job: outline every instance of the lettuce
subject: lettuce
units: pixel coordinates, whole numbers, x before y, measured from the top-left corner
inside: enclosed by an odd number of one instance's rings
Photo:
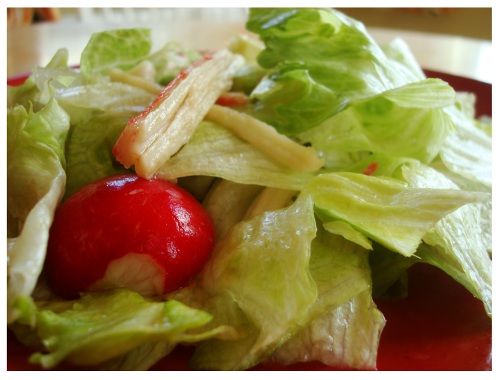
[[[20,105],[8,110],[7,119],[7,221],[8,241],[7,290],[8,303],[7,310],[9,324],[17,319],[19,312],[16,305],[17,298],[30,297],[36,285],[43,267],[50,228],[56,208],[64,193],[66,179],[65,168],[65,140],[69,127],[69,117],[53,98],[44,108],[37,112],[27,110]]]
[[[169,180],[189,176],[200,175],[218,177],[244,184],[250,184],[296,190],[301,189],[313,177],[313,173],[303,173],[294,171],[278,163],[229,131],[212,122],[204,121],[199,126],[187,144],[174,156],[161,166],[155,176]]]
[[[129,119],[135,116],[153,100],[153,96],[144,91],[122,83],[106,82],[74,86],[58,94],[58,98],[61,105],[69,114],[72,127],[67,142],[67,177],[66,198],[73,194],[76,190],[93,181],[103,177],[129,171],[117,162],[112,152],[113,147]]]
[[[166,86],[178,74],[180,70],[187,68],[191,64],[202,57],[201,53],[195,50],[188,49],[182,46],[178,43],[174,41],[169,41],[160,49],[152,53],[147,57],[147,61],[153,65],[155,82],[159,83]]]
[[[36,324],[36,333],[44,350],[32,355],[31,362],[40,364],[45,368],[52,368],[63,360],[75,365],[83,365],[103,369],[139,370],[148,368],[171,351],[179,343],[196,342],[218,334],[223,330],[215,329],[202,333],[191,332],[211,321],[212,316],[202,311],[195,310],[173,300],[163,302],[156,300],[149,300],[134,292],[123,289],[85,294],[77,301],[54,301],[37,303]]]
[[[311,242],[316,232],[312,201],[307,197],[300,197],[293,205],[285,209],[267,213],[236,225],[220,244],[214,253],[214,259],[209,262],[203,271],[199,285],[203,291],[211,296],[208,300],[226,300],[214,306],[208,306],[210,312],[214,314],[214,318],[221,318],[221,323],[227,323],[227,315],[239,315],[236,324],[241,339],[225,340],[213,340],[201,343],[197,348],[192,365],[201,369],[244,369],[256,364],[279,345],[284,336],[304,322],[310,308],[317,296],[317,288],[308,270],[311,251]],[[263,281],[262,273],[268,274]]]
[[[417,254],[423,261],[439,267],[470,291],[474,296],[483,301],[485,309],[488,315],[492,316],[492,273],[491,262],[488,252],[489,245],[481,238],[484,233],[481,229],[482,224],[481,203],[471,203],[464,206],[440,219],[433,228],[426,232],[422,240],[432,248],[424,246],[420,247]],[[417,163],[403,167],[403,174],[412,188],[459,189],[456,185],[446,177],[433,169]],[[490,200],[490,195],[482,192],[485,203]],[[491,223],[490,218],[487,222]]]
[[[450,116],[454,123],[456,129],[456,133],[451,134],[446,138],[440,151],[440,158],[445,167],[457,175],[474,182],[482,184],[491,188],[492,184],[492,140],[491,135],[489,135],[479,128],[474,119],[470,118],[456,106],[446,107],[446,111]]]
[[[345,326],[347,320],[358,320],[357,334],[352,324],[352,346],[344,340],[334,341],[337,353],[325,359],[325,363],[336,363],[345,366],[353,365],[359,368],[374,368],[379,336],[386,321],[370,300],[371,276],[366,250],[338,235],[332,234],[316,224],[312,202],[309,196],[302,193],[293,204],[286,208],[268,212],[237,224],[230,230],[215,251],[214,257],[203,271],[196,285],[182,290],[176,294],[174,298],[214,315],[214,323],[234,327],[235,335],[227,339],[213,339],[199,343],[191,363],[194,369],[223,370],[247,369],[263,360],[274,360],[284,363],[294,360],[296,344],[311,338],[316,328],[327,336],[338,333],[338,325],[329,323],[325,316],[335,312],[344,317],[338,321]],[[355,346],[366,339],[370,341],[370,348],[363,352],[354,353]],[[359,302],[359,312],[349,316],[349,310]],[[325,351],[331,351],[331,346],[324,340],[321,345]],[[350,301],[359,296],[359,301]],[[313,348],[309,344],[304,350]],[[264,272],[269,277],[261,277]],[[346,356],[343,352],[353,353]]]
[[[154,100],[155,96],[143,90],[123,83],[113,82],[106,76],[98,74],[99,70],[87,69],[84,57],[88,55],[94,60],[93,65],[98,65],[97,61],[102,54],[101,49],[126,34],[123,44],[114,44],[112,62],[123,62],[126,58],[118,59],[118,55],[125,57],[134,44],[139,44],[148,36],[139,30],[111,31],[93,35],[82,55],[82,64],[81,71],[67,66],[67,50],[61,48],[46,67],[35,67],[28,81],[36,83],[37,92],[29,92],[35,104],[43,106],[53,96],[68,115],[71,123],[71,127],[67,136],[65,156],[67,163],[65,168],[67,177],[65,196],[66,198],[83,186],[99,178],[127,171],[113,159],[112,148],[128,120],[141,112]],[[144,58],[141,52],[137,59]]]
[[[411,256],[415,253],[423,237],[441,218],[465,204],[484,200],[487,195],[483,193],[469,192],[453,189],[417,188],[409,187],[403,182],[395,179],[369,176],[357,173],[331,173],[319,175],[308,183],[306,190],[312,196],[317,212],[324,221],[339,220],[347,222],[370,238],[392,250],[400,253],[405,256]]]
[[[336,368],[352,368],[364,370],[371,370],[375,369],[380,336],[385,325],[385,319],[372,300],[371,289],[368,288],[355,297],[336,308],[330,310],[310,323],[302,330],[296,334],[273,354],[271,361],[287,365],[299,362],[318,361]]]
[[[360,22],[354,20],[335,10],[329,9],[265,9],[250,9],[247,29],[259,35],[266,47],[257,58],[258,63],[269,71],[266,76],[253,91],[251,95],[257,102],[255,112],[258,117],[277,128],[282,133],[292,135],[318,125],[325,120],[342,111],[352,103],[409,83],[423,80],[422,75],[399,60],[392,59],[376,44]]]
[[[405,85],[370,97],[354,103],[348,108],[325,121],[320,125],[301,133],[297,136],[301,141],[310,143],[316,150],[323,152],[327,161],[326,168],[340,170],[343,166],[349,163],[338,158],[341,152],[352,155],[361,152],[379,153],[396,157],[414,158],[426,163],[431,162],[440,152],[445,141],[455,128],[454,124],[444,108],[452,104],[455,98],[455,93],[451,87],[439,79],[426,79],[426,80]]]
[[[174,41],[167,42],[161,49],[152,52],[151,29],[129,28],[111,30],[95,33],[91,37],[81,55],[80,66],[83,73],[87,76],[100,73],[105,75],[110,69],[116,68],[127,71],[144,62],[149,62],[154,69],[153,76],[156,83],[166,85],[177,75],[179,71],[187,67],[192,63],[202,57],[200,52],[186,48]]]
[[[152,44],[150,29],[136,29],[120,29],[95,33],[91,37],[82,53],[80,63],[80,68],[85,75],[89,75],[93,73],[105,73],[111,68],[119,68],[125,70],[129,70],[135,66],[149,55]]]

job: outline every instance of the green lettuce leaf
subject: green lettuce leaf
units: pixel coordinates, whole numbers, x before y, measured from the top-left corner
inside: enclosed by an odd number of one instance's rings
[[[39,363],[45,368],[52,368],[63,361],[79,366],[84,365],[102,369],[141,370],[148,368],[171,351],[179,343],[197,342],[220,333],[220,328],[200,333],[193,331],[209,322],[212,317],[203,311],[192,309],[177,301],[172,300],[164,302],[149,300],[134,292],[124,289],[111,291],[84,294],[81,299],[74,301],[61,301],[39,302],[35,330],[43,346],[43,351],[33,354],[30,360],[34,363]]]
[[[24,83],[18,86],[7,86],[7,107],[12,108],[16,106],[22,106],[28,109],[33,106],[33,101],[38,94],[40,93],[35,80],[31,74],[25,81]]]
[[[420,248],[417,254],[422,260],[440,268],[469,290],[474,296],[483,301],[487,314],[491,316],[492,312],[492,262],[488,253],[488,245],[484,243],[481,218],[482,218],[480,203],[466,204],[457,210],[445,216],[430,230],[423,237],[423,241],[435,249],[429,249],[425,247]],[[442,174],[424,165],[414,164],[403,167],[403,174],[412,188],[458,189],[456,185]],[[490,195],[485,193],[485,201],[490,201]]]
[[[210,216],[214,224],[216,235],[216,241],[222,240],[229,231],[235,224],[244,219],[245,216],[258,195],[264,188],[257,185],[251,185],[241,184],[226,180],[217,180],[203,200],[203,205]]]
[[[251,145],[217,124],[210,122],[204,121],[197,128],[194,134],[186,145],[175,155],[168,160],[156,173],[157,177],[169,180],[181,177],[200,175],[219,177],[239,183],[258,185],[295,190],[299,190],[312,178],[313,174],[296,172],[277,163],[271,158],[260,152]]]
[[[380,337],[386,321],[383,315],[376,307],[371,297],[371,290],[367,289],[347,302],[336,308],[332,309],[310,323],[282,346],[273,354],[272,361],[287,365],[299,362],[318,361],[335,368],[342,368],[368,370],[376,369],[377,357]]]
[[[200,52],[186,48],[177,42],[173,41],[170,41],[157,51],[152,53],[147,57],[147,61],[151,62],[155,70],[155,82],[166,86],[180,71],[188,67],[194,62],[202,57]]]
[[[36,100],[41,104],[49,99],[46,95],[49,89],[60,105],[70,117],[71,125],[66,144],[66,154],[67,164],[66,168],[67,180],[65,198],[69,197],[78,189],[95,180],[110,175],[125,172],[125,168],[115,160],[111,150],[128,121],[149,106],[155,96],[139,88],[117,82],[112,82],[106,75],[96,75],[91,78],[84,76],[79,70],[67,67],[67,52],[60,50],[46,67],[36,67],[33,71],[33,79],[36,83],[40,93]]]
[[[324,223],[323,226],[326,230],[332,233],[340,235],[346,239],[355,243],[366,249],[371,250],[372,248],[372,243],[364,234],[352,227],[352,225],[346,222],[339,220],[334,220],[329,222]]]
[[[266,70],[258,65],[257,61],[257,57],[264,47],[262,43],[256,39],[247,35],[238,35],[233,38],[228,48],[234,53],[241,55],[245,60],[244,66],[238,71],[233,79],[232,91],[241,92],[249,95],[255,87],[266,74]]]
[[[281,342],[284,337],[299,326],[307,315],[310,306],[317,298],[317,288],[308,270],[311,251],[311,242],[316,232],[316,226],[311,199],[307,197],[299,197],[296,202],[287,208],[265,213],[235,225],[218,245],[211,259],[200,275],[195,285],[182,290],[173,297],[190,306],[207,311],[214,316],[213,325],[233,327],[233,335],[224,339],[214,339],[199,343],[190,366],[196,369],[240,370],[251,367],[270,354]],[[270,276],[263,281],[262,273],[266,273]]]
[[[58,99],[71,118],[71,132],[68,137],[66,154],[67,160],[67,181],[66,198],[72,195],[75,191],[93,181],[103,177],[128,171],[121,164],[117,162],[112,152],[113,147],[128,121],[147,107],[153,101],[154,96],[140,89],[125,84],[105,81],[93,84],[76,85],[58,93]]]
[[[364,157],[359,159],[354,163],[352,165],[344,167],[345,171],[357,173],[362,173],[375,176],[386,177],[391,177],[395,179],[403,179],[401,173],[401,168],[405,163],[414,161],[415,160],[407,157],[392,156],[379,153],[368,154]]]
[[[81,71],[87,76],[94,73],[105,73],[111,68],[119,68],[123,70],[129,70],[135,66],[149,55],[152,44],[150,29],[132,28],[130,29],[120,29],[101,32],[92,34],[91,38],[81,54],[80,67]]]
[[[29,297],[34,290],[43,267],[50,228],[56,208],[64,194],[66,175],[64,170],[65,162],[65,140],[69,127],[69,117],[53,98],[47,105],[38,112],[28,111],[22,106],[17,106],[8,110],[7,119],[7,214],[8,256],[7,275],[8,321],[12,323],[18,316],[18,311],[15,305],[18,297]]]
[[[491,136],[477,126],[476,122],[455,106],[446,107],[446,111],[450,116],[456,128],[456,132],[449,135],[446,139],[440,151],[440,158],[445,166],[452,172],[460,176],[482,184],[491,187],[492,183],[492,140]]]
[[[368,250],[357,244],[346,239],[340,235],[330,232],[318,225],[317,234],[311,245],[311,258],[309,268],[312,277],[318,289],[318,296],[311,308],[307,318],[309,322],[342,305],[366,290],[371,288],[371,272],[368,260]]]
[[[33,77],[35,80],[40,91],[37,101],[45,105],[52,95],[58,99],[58,93],[70,91],[73,86],[81,85],[87,82],[87,78],[77,69],[68,66],[68,53],[66,49],[59,49],[47,66],[43,67],[37,66],[33,68]]]
[[[398,62],[405,66],[411,71],[413,72],[415,76],[418,80],[422,80],[426,78],[426,76],[416,57],[414,55],[406,41],[400,37],[396,37],[388,43],[380,46],[388,58]]]
[[[481,183],[468,176],[467,177],[463,176],[456,172],[451,171],[448,167],[445,166],[441,160],[436,160],[431,165],[431,167],[444,175],[462,190],[471,191],[477,191],[492,194],[492,187]],[[481,232],[480,237],[482,238],[484,246],[486,247],[490,255],[492,255],[493,247],[492,249],[493,235],[492,229],[493,219],[492,196],[490,200],[486,200],[480,203],[476,204],[480,217],[478,223],[480,223],[479,227]]]
[[[52,96],[62,84],[62,82],[68,83],[67,77],[73,77],[79,75],[72,70],[68,68],[67,64],[68,58],[68,53],[67,49],[59,49],[45,68],[36,66],[32,70],[32,74],[28,76],[24,83],[18,86],[9,86],[7,94],[8,96],[8,108],[21,105],[27,109],[32,108],[36,111],[45,106]],[[41,92],[45,93],[45,99],[40,102]]]
[[[244,369],[258,363],[262,356],[268,355],[288,332],[303,322],[310,306],[317,297],[317,290],[308,269],[311,251],[311,242],[316,232],[316,227],[311,199],[307,197],[301,197],[289,208],[267,213],[236,225],[223,241],[215,254],[215,259],[208,263],[201,278],[201,286],[210,293],[227,294],[245,314],[254,327],[254,334],[240,341],[221,341],[202,343],[193,360],[197,367],[209,369]],[[266,280],[262,281],[262,273],[269,274]]]
[[[316,177],[307,185],[306,190],[312,196],[318,213],[323,221],[340,220],[347,222],[373,240],[405,256],[412,256],[417,249],[424,235],[445,215],[468,203],[481,201],[485,199],[485,194],[451,189],[413,188],[407,186],[404,182],[393,179],[346,172],[340,173],[322,174]]]
[[[259,64],[270,71],[252,93],[252,97],[258,101],[255,111],[257,116],[284,134],[295,134],[315,126],[346,108],[352,102],[369,97],[400,86],[423,79],[420,73],[402,63],[387,56],[366,31],[363,24],[346,16],[342,13],[331,9],[266,9],[250,9],[247,29],[257,34],[264,43],[265,48],[258,57]]]
[[[224,370],[248,368],[272,356],[281,345],[296,334],[307,334],[301,331],[312,322],[371,288],[371,279],[367,251],[358,245],[321,229],[317,230],[310,198],[301,194],[295,203],[287,208],[263,214],[237,224],[231,229],[214,254],[214,258],[204,270],[196,286],[184,289],[177,294],[176,298],[194,307],[200,308],[214,315],[214,324],[233,326],[235,334],[232,338],[223,340],[215,339],[203,342],[197,348],[191,364],[196,369]],[[358,355],[354,361],[342,361],[345,366],[352,364],[371,367],[377,351],[369,349],[370,353],[362,361]],[[383,323],[364,326],[366,333],[379,337]],[[335,333],[327,327],[320,339]],[[367,315],[357,313],[348,317],[364,319]],[[263,282],[261,273],[269,273],[272,277]],[[371,342],[375,348],[378,344],[378,338]],[[339,350],[345,349],[339,341],[337,346]],[[284,350],[280,360],[287,360]],[[382,323],[383,317],[378,315],[377,320]]]
[[[373,250],[369,258],[372,272],[372,295],[373,299],[377,300],[381,298],[390,298],[403,299],[408,296],[408,281],[407,270],[414,264],[421,261],[418,255],[422,244],[419,247],[416,254],[410,257],[404,256],[396,252],[392,251],[377,243],[373,243]]]
[[[386,155],[413,158],[429,164],[440,151],[446,139],[454,129],[454,124],[443,108],[453,103],[456,94],[451,87],[439,79],[427,79],[392,89],[354,103],[350,107],[327,120],[317,127],[307,130],[297,136],[301,141],[310,143],[315,149],[323,153],[326,160],[326,168],[338,170],[349,162],[338,158],[341,152],[351,155],[361,152],[381,153]]]

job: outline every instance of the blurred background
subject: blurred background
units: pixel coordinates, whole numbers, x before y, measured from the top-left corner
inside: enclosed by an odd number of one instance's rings
[[[362,21],[368,26],[456,35],[474,38],[492,40],[492,8],[337,8],[352,17]],[[223,21],[245,21],[246,11],[240,8],[213,9],[209,12],[199,8],[100,8],[9,8],[8,13],[8,22],[10,26],[25,25],[40,22],[94,22],[104,20],[113,22],[142,20],[146,21],[167,20],[177,17],[196,18],[208,18]]]
[[[492,8],[368,8],[337,8],[352,17],[363,21],[367,26],[433,33],[454,35],[487,40],[492,40]]]
[[[242,8],[7,8],[7,52],[9,77],[31,70],[34,64],[45,65],[59,47],[66,47],[69,51],[71,64],[77,64],[81,52],[92,32],[121,27],[147,27],[152,29],[153,41],[159,46],[170,40],[176,40],[192,48],[200,49],[224,47],[233,34],[245,33],[246,9]],[[337,8],[346,14],[363,22],[378,43],[385,43],[397,36],[402,38],[409,44],[417,59],[423,67],[434,70],[444,70],[452,74],[465,76],[491,83],[492,79],[492,8]]]

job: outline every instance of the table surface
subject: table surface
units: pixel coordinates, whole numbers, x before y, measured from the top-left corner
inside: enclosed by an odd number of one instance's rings
[[[466,77],[492,84],[493,71],[492,42],[488,40],[481,40],[449,35],[422,33],[400,30],[377,28],[367,28],[377,42],[384,44],[397,37],[401,37],[409,46],[418,61],[424,68]],[[123,27],[124,23],[104,21],[78,22],[41,23],[28,26],[9,27],[7,31],[7,76],[13,76],[29,72],[34,65],[46,65],[58,49],[64,47],[68,49],[70,64],[78,64],[81,52],[88,41],[91,33],[108,29]],[[218,20],[196,19],[179,19],[162,22],[135,21],[126,23],[127,27],[146,27],[152,29],[153,49],[159,48],[168,41],[176,40],[188,47],[197,49],[218,48],[225,47],[234,35],[245,32],[244,20],[234,18],[222,23]]]

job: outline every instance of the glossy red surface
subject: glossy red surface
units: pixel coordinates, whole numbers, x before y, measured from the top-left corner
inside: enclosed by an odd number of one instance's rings
[[[427,265],[418,264],[409,269],[409,297],[403,300],[391,300],[377,301],[378,308],[385,314],[387,322],[381,337],[377,365],[379,371],[415,371],[441,370],[460,371],[492,371],[492,320],[486,315],[482,303],[476,299],[464,288],[438,269]],[[448,82],[457,90],[464,90],[476,92],[478,100],[478,115],[492,115],[492,88],[489,84],[451,75],[427,71],[429,77],[439,77]],[[40,370],[40,367],[29,364],[27,359],[32,351],[22,345],[8,332],[7,347],[7,370]],[[156,365],[150,370],[187,370],[192,348],[180,348]],[[330,368],[316,362],[298,364],[288,367],[262,364],[252,370],[292,370],[296,371],[317,370],[338,370],[338,368]],[[75,369],[63,365],[59,370]]]
[[[185,286],[194,275],[200,272],[212,253],[215,240],[215,235],[213,223],[209,215],[199,202],[188,192],[174,183],[158,179],[143,179],[134,174],[118,174],[96,180],[81,188],[69,197],[56,211],[50,232],[45,263],[47,282],[52,290],[63,297],[78,298],[80,293],[86,291],[98,281],[102,280],[111,262],[123,258],[131,252],[150,259],[150,265],[155,266],[160,283],[155,285],[151,282],[145,287],[159,296]],[[123,285],[130,281],[130,276],[122,276],[114,281],[124,281]]]

